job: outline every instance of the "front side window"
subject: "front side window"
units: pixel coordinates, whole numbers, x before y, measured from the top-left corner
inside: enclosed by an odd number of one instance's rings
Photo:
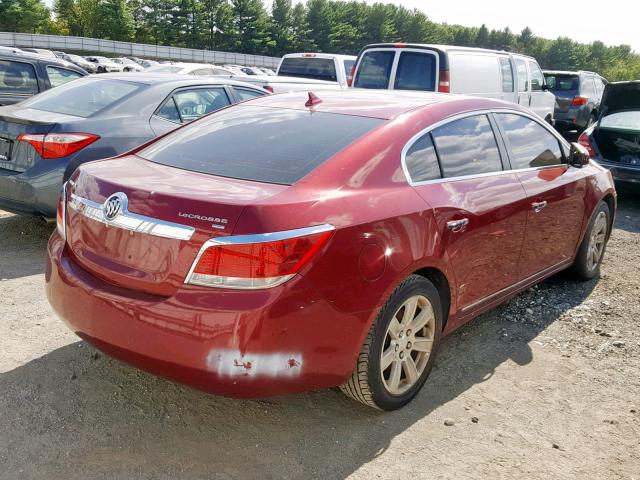
[[[531,73],[531,91],[542,91],[542,88],[545,83],[544,75],[536,62],[530,61],[529,66]]]
[[[153,143],[138,153],[141,157],[154,162],[196,172],[225,177],[262,182],[290,185],[296,182],[353,142],[384,122],[380,119],[320,112],[259,107],[249,103],[240,105],[212,115],[193,124],[177,130]]]
[[[0,60],[0,93],[19,94],[34,94],[38,92],[37,78],[33,65],[27,63],[10,61]]]
[[[510,59],[505,57],[500,57],[500,62],[502,82],[502,91],[506,93],[510,93],[514,91],[514,78],[512,65]]]
[[[507,142],[511,151],[511,163],[513,169],[520,169],[558,165],[562,163],[563,159],[558,139],[542,126],[536,122],[524,116],[513,114],[495,114],[505,133]]]
[[[359,88],[382,89],[387,89],[389,85],[390,76],[393,63],[395,56],[395,51],[367,51],[363,56],[359,64],[354,81],[354,87]]]
[[[501,158],[492,127],[486,115],[477,115],[456,120],[433,130],[432,134],[440,161],[443,177],[454,177],[495,172],[502,170]]]
[[[50,66],[47,66],[47,72],[51,86],[56,87],[68,82],[82,77],[82,75],[74,71],[62,68]]]
[[[427,133],[413,144],[406,153],[405,158],[405,165],[411,178],[411,181],[416,183],[441,178],[441,174],[435,149],[430,133]]]
[[[518,92],[529,92],[528,81],[528,75],[526,63],[525,61],[520,59],[516,59],[516,67],[518,79]]]
[[[173,96],[181,118],[183,123],[188,123],[202,116],[216,111],[231,104],[223,87],[216,88],[202,88],[191,90],[186,90],[178,92]]]
[[[434,55],[417,52],[403,51],[400,56],[395,77],[394,89],[401,90],[435,91],[436,87],[436,58]]]

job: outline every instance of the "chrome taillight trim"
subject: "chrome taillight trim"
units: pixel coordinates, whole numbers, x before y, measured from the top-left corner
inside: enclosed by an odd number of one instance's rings
[[[58,232],[65,241],[67,237],[66,234],[66,220],[67,198],[67,186],[68,182],[64,182],[62,186],[62,190],[60,194],[61,196],[59,200],[62,202],[62,213],[61,224],[56,225]],[[57,218],[57,212],[56,215]]]
[[[195,268],[206,250],[211,247],[218,245],[236,245],[261,243],[284,240],[335,230],[335,226],[328,224],[319,225],[290,230],[259,234],[255,234],[217,237],[208,240],[202,245],[183,283],[219,288],[238,289],[259,289],[272,288],[281,285],[297,275],[296,274],[260,279],[247,279],[231,277],[206,276],[194,273]],[[230,280],[234,284],[225,284],[223,279]],[[204,277],[212,280],[212,282],[204,282]]]
[[[194,227],[184,225],[138,214],[130,212],[128,208],[127,196],[119,192],[113,195],[120,195],[121,206],[120,210],[114,218],[110,219],[106,218],[104,212],[104,208],[107,202],[101,204],[84,198],[72,193],[68,205],[72,209],[86,217],[109,226],[119,228],[138,233],[160,237],[179,240],[190,240],[195,231]]]

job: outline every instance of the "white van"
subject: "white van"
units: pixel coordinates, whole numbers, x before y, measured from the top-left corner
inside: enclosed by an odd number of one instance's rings
[[[355,64],[356,56],[321,53],[291,53],[283,56],[279,64],[276,75],[283,76],[298,77],[325,81],[336,82],[340,85],[346,87],[348,84],[353,67]]]
[[[441,45],[393,43],[394,44],[373,44],[365,46],[358,55],[352,86],[360,88],[435,91],[501,99],[528,107],[546,121],[553,123],[555,96],[548,91],[542,71],[534,58],[502,51]]]

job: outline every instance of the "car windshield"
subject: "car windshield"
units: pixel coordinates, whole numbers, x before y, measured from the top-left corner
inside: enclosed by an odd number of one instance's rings
[[[385,121],[380,119],[320,112],[239,105],[211,115],[167,135],[138,153],[140,157],[161,164],[207,174],[245,180],[291,185],[363,135]]]
[[[546,83],[551,90],[560,92],[571,91],[575,91],[579,90],[580,81],[578,75],[569,75],[549,74],[545,74]]]
[[[141,88],[143,84],[123,80],[103,79],[92,79],[86,81],[78,80],[44,92],[22,103],[24,107],[40,110],[83,117],[88,117],[112,105]]]
[[[283,60],[277,75],[298,77],[322,80],[331,81],[337,81],[337,78],[334,60],[330,59],[309,57],[288,57]]]

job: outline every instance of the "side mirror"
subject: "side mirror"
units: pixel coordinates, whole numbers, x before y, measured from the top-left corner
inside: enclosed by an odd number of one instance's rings
[[[588,150],[583,146],[576,142],[572,142],[570,147],[569,158],[569,165],[579,168],[588,165],[590,160],[590,156]]]
[[[545,91],[549,91],[550,89],[549,85],[547,85],[546,83],[542,85],[542,90]]]

